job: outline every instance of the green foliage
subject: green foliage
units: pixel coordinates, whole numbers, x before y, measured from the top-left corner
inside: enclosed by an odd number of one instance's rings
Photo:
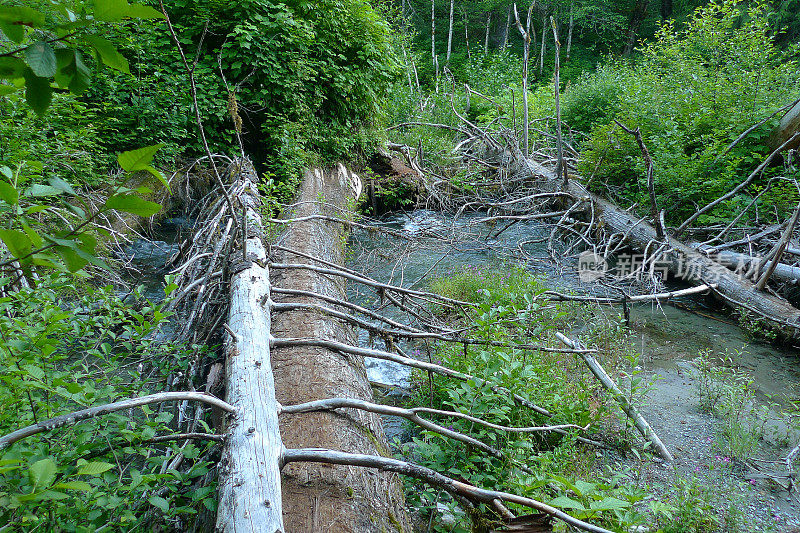
[[[640,505],[646,494],[641,490],[624,484],[616,477],[605,479],[594,471],[594,455],[584,454],[571,437],[516,434],[482,428],[466,421],[452,420],[450,428],[473,436],[501,450],[508,459],[500,460],[423,430],[404,451],[415,460],[457,478],[464,478],[477,485],[498,490],[507,490],[543,500],[596,523],[624,527],[645,523],[649,512]],[[509,426],[541,425],[544,420],[527,408],[519,407],[508,394],[491,388],[500,385],[549,410],[560,423],[601,426],[611,418],[600,389],[581,361],[566,354],[486,346],[441,346],[429,356],[436,362],[477,377],[471,382],[454,382],[417,375],[415,404],[466,413]],[[480,306],[466,319],[475,337],[492,341],[519,342],[531,338],[546,345],[557,328],[568,328],[584,321],[595,324],[594,330],[589,328],[589,339],[602,339],[600,320],[586,318],[581,306],[551,303],[544,296],[542,283],[523,269],[507,265],[496,269],[467,266],[438,278],[431,283],[432,290],[448,297],[477,302]],[[412,492],[413,504],[421,508],[432,505],[438,498],[435,489]],[[608,329],[608,345],[619,344],[621,330]],[[526,473],[519,464],[524,464],[532,470]]]
[[[715,365],[706,351],[693,361],[696,372],[697,390],[701,409],[706,412],[718,416],[720,420],[715,426],[717,436],[715,444],[723,457],[717,456],[724,463],[730,463],[732,457],[741,461],[747,461],[759,447],[766,434],[767,423],[773,420],[784,420],[784,426],[789,427],[789,415],[777,404],[770,406],[758,405],[751,378],[744,372],[735,367],[734,360],[737,354],[728,355],[723,360],[721,365]]]
[[[36,270],[42,267],[75,273],[90,264],[103,268],[109,268],[96,254],[98,233],[91,231],[93,222],[101,215],[112,210],[148,217],[160,212],[161,206],[142,197],[153,192],[143,184],[133,188],[128,186],[135,172],[144,171],[156,177],[162,185],[167,186],[166,180],[150,163],[160,146],[156,145],[120,154],[118,158],[120,164],[126,172],[124,180],[112,189],[104,204],[97,208],[76,192],[69,183],[58,177],[51,177],[45,185],[41,172],[44,166],[39,162],[29,161],[19,165],[13,170],[7,166],[0,166],[0,211],[5,223],[0,232],[0,239],[8,253],[0,252],[0,267],[7,268],[16,261],[19,265],[20,275],[32,281]],[[108,232],[101,229],[98,236],[107,236]],[[42,213],[47,213],[50,217],[43,219]],[[56,216],[60,223],[53,223]]]
[[[206,478],[210,465],[205,444],[189,444],[181,450],[187,470],[162,469],[162,464],[178,449],[179,445],[145,443],[158,433],[169,432],[172,410],[145,408],[135,413],[120,412],[21,440],[0,453],[0,522],[21,531],[118,531],[149,530],[166,520],[177,526],[183,516],[195,515],[199,509],[214,508],[213,487]],[[158,342],[153,335],[167,317],[165,303],[148,302],[137,292],[123,300],[115,296],[112,288],[92,289],[75,286],[70,279],[46,276],[35,290],[19,290],[0,298],[0,431],[4,434],[25,425],[87,407],[111,402],[121,398],[148,394],[160,391],[168,374],[185,371],[192,353],[179,345]],[[0,284],[5,289],[9,280],[3,279]]]
[[[5,81],[5,96],[9,97],[18,89],[24,87],[26,102],[38,114],[43,114],[50,105],[53,95],[52,80],[60,88],[76,94],[84,92],[91,82],[91,72],[84,59],[84,53],[96,54],[99,59],[111,68],[124,72],[129,72],[127,62],[110,41],[91,32],[102,30],[102,22],[116,23],[129,18],[151,19],[163,17],[161,13],[148,6],[140,4],[130,4],[125,0],[96,0],[92,2],[59,3],[55,6],[43,5],[41,10],[26,6],[0,6],[0,30],[7,40],[0,40],[0,79]]]
[[[723,0],[698,10],[680,31],[668,22],[658,31],[655,41],[645,46],[636,62],[611,62],[579,80],[564,96],[564,118],[568,124],[589,134],[580,171],[584,176],[591,177],[593,189],[611,193],[629,202],[642,201],[646,198],[645,165],[632,138],[618,128],[611,119],[616,119],[630,127],[640,127],[655,164],[656,187],[660,203],[671,221],[680,221],[693,212],[698,204],[703,205],[723,194],[743,179],[765,156],[762,140],[774,126],[774,120],[758,129],[729,153],[724,154],[726,147],[745,129],[798,96],[797,66],[776,47],[771,37],[766,8],[758,3],[743,15],[737,0]],[[745,195],[730,200],[698,221],[708,223],[727,219],[747,203],[755,188]],[[796,202],[796,193],[788,191],[792,199],[781,202],[786,205]],[[775,213],[761,213],[769,218]]]

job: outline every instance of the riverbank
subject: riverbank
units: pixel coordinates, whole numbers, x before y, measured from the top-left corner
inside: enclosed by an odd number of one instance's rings
[[[677,524],[687,520],[710,531],[722,528],[738,531],[784,531],[797,525],[797,501],[772,481],[745,479],[753,471],[729,453],[731,446],[725,443],[725,413],[701,411],[700,380],[732,387],[738,383],[724,383],[727,373],[721,370],[709,378],[711,369],[736,368],[752,393],[754,403],[745,408],[772,409],[770,420],[756,440],[758,445],[746,451],[750,459],[773,460],[783,458],[797,439],[790,403],[800,382],[797,352],[753,339],[729,317],[721,316],[689,299],[680,305],[691,308],[638,306],[631,310],[631,328],[623,328],[628,343],[638,354],[636,375],[643,385],[653,384],[648,392],[639,392],[642,411],[677,459],[669,467],[659,461],[645,460],[646,454],[627,453],[587,450],[596,475],[620,474],[627,484],[646,493],[642,506],[661,498]],[[365,265],[374,278],[418,286],[444,274],[470,265],[477,269],[509,260],[519,242],[547,238],[549,227],[531,222],[518,224],[497,238],[485,238],[497,230],[472,224],[481,216],[470,214],[459,220],[428,211],[417,211],[383,219],[390,228],[406,230],[417,237],[413,244],[389,245],[383,236],[357,232],[353,239],[351,262]],[[544,278],[550,288],[579,289],[576,278],[550,259],[543,247],[538,255],[528,245],[536,260],[528,266]],[[409,386],[409,375],[381,361],[368,366],[371,378],[390,385]],[[690,362],[702,356],[707,363],[705,379]],[[610,321],[622,322],[618,310],[607,308],[604,312]],[[661,517],[659,524],[669,531],[687,531],[692,529],[668,529],[669,518]],[[621,364],[616,373],[633,370]]]

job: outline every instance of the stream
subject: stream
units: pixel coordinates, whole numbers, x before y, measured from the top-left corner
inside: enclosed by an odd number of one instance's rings
[[[691,474],[724,491],[736,491],[743,501],[742,508],[757,532],[761,526],[798,526],[798,500],[765,481],[744,484],[741,472],[717,468],[717,463],[728,461],[714,445],[719,419],[699,411],[696,373],[691,363],[702,351],[717,365],[732,364],[747,375],[759,404],[787,404],[787,399],[800,399],[800,352],[753,339],[729,317],[721,316],[704,308],[699,300],[681,299],[679,306],[642,304],[631,307],[631,337],[642,356],[640,363],[645,376],[653,385],[643,403],[642,412],[677,459],[670,467],[653,462],[639,471],[651,484],[669,483],[676,475]],[[486,213],[470,213],[455,219],[450,215],[424,210],[389,215],[380,221],[387,229],[401,230],[413,238],[408,241],[379,232],[356,230],[350,240],[348,266],[386,283],[424,289],[431,279],[467,265],[482,266],[496,264],[508,258],[520,242],[527,241],[526,250],[531,257],[530,268],[545,279],[548,287],[586,291],[573,269],[556,266],[546,250],[550,227],[535,220],[514,224],[495,237],[502,227],[476,223]],[[164,262],[176,251],[180,235],[189,231],[187,219],[168,219],[153,231],[152,240],[139,240],[126,247],[125,254],[140,272],[134,281],[143,284],[146,296],[157,300],[163,297]],[[390,362],[366,360],[369,380],[402,390],[410,385],[410,369]],[[389,440],[408,438],[405,421],[383,417]],[[362,305],[374,305],[375,294],[349,283],[348,298]],[[619,469],[637,466],[615,454],[605,453],[604,462]],[[783,457],[791,447],[786,443],[771,448],[773,458]],[[788,431],[784,422],[769,423],[779,431]],[[359,339],[363,347],[370,343],[365,332]],[[390,318],[404,318],[400,312],[390,311]],[[617,308],[604,308],[607,313],[619,313]],[[797,431],[791,437],[796,444]]]

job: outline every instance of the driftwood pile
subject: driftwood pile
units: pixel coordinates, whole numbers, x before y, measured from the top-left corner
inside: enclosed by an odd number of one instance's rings
[[[478,126],[459,113],[452,98],[452,110],[463,120],[460,126],[411,122],[393,127],[422,126],[447,129],[457,135],[455,153],[472,179],[463,190],[444,179],[422,179],[429,205],[461,213],[466,210],[488,209],[490,215],[480,221],[506,224],[497,233],[520,221],[533,220],[549,221],[553,230],[548,242],[554,262],[566,257],[577,259],[589,256],[595,266],[602,267],[597,277],[613,284],[620,278],[637,281],[652,293],[660,292],[667,278],[679,279],[697,286],[706,286],[725,304],[742,315],[761,322],[781,337],[793,341],[800,338],[800,311],[783,296],[800,281],[800,243],[796,240],[800,205],[784,223],[761,229],[737,228],[744,237],[728,242],[721,239],[738,230],[734,226],[738,219],[724,228],[694,228],[697,218],[741,191],[756,180],[772,162],[800,140],[800,133],[783,136],[768,157],[733,190],[703,207],[677,228],[666,228],[654,191],[652,162],[640,132],[619,124],[620,130],[635,137],[649,166],[648,181],[650,200],[646,216],[637,215],[632,208],[624,209],[589,191],[574,172],[579,154],[568,141],[537,127],[537,121],[532,121],[523,131],[533,128],[546,142],[531,148],[527,157],[520,146],[526,146],[514,129],[495,122],[491,128]],[[615,279],[604,275],[606,266],[619,260],[620,255],[637,260]],[[409,165],[425,174],[424,165],[410,147],[395,146],[395,150],[409,159]],[[556,253],[556,236],[567,245]],[[526,258],[523,242],[517,254]],[[705,242],[695,242],[700,235],[708,236]],[[556,117],[548,120],[555,125],[560,122]]]

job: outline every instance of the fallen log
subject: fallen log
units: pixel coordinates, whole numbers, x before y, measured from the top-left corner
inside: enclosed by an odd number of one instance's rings
[[[232,273],[230,288],[230,304],[227,324],[226,359],[226,399],[237,410],[229,426],[220,468],[219,497],[216,528],[219,532],[256,531],[280,533],[297,529],[283,529],[280,462],[283,449],[278,421],[279,406],[276,401],[270,350],[270,312],[263,304],[270,300],[270,284],[266,252],[261,239],[261,221],[258,212],[260,205],[254,168],[249,164],[241,166],[239,178],[243,186],[236,199],[242,204],[244,215],[241,221],[245,229],[243,253],[232,255],[229,267]]]
[[[724,250],[715,253],[711,247],[701,245],[697,248],[702,252],[707,253],[713,257],[715,261],[742,275],[753,272],[757,272],[764,269],[771,261],[765,261],[761,258],[755,257],[745,254]],[[772,275],[773,278],[779,281],[789,283],[798,283],[800,280],[800,267],[793,266],[778,262]]]
[[[283,471],[283,515],[286,532],[320,532],[329,531],[363,533],[390,531],[409,531],[400,481],[396,474],[371,470],[308,463],[287,465]],[[272,272],[273,285],[293,291],[274,294],[276,302],[318,304],[319,300],[307,293],[319,294],[338,300],[345,300],[344,278],[315,270],[316,262],[307,256],[320,258],[331,264],[341,265],[344,261],[343,243],[347,225],[323,217],[340,214],[354,200],[357,177],[340,166],[332,171],[307,171],[303,181],[295,210],[285,216],[294,220],[278,240],[284,249],[273,249],[273,257],[284,263],[304,264],[311,268],[280,269]],[[363,357],[318,346],[281,346],[272,350],[272,366],[275,378],[277,399],[283,406],[341,397],[373,402],[372,390],[366,375]],[[280,417],[284,445],[294,448],[313,448],[323,444],[332,448],[368,455],[388,455],[389,452],[379,415],[361,410],[347,409],[334,412],[311,412]],[[349,344],[357,344],[349,323],[307,308],[298,308],[274,314],[272,325],[274,337],[314,337],[332,339]],[[305,257],[288,253],[285,249],[303,252]]]
[[[583,184],[573,179],[567,185],[566,192],[591,204],[593,216],[612,232],[624,235],[625,242],[634,249],[645,250],[657,243],[665,245],[665,250],[659,255],[658,266],[679,278],[696,285],[716,285],[714,292],[728,305],[734,308],[742,306],[752,313],[772,323],[780,336],[793,339],[800,338],[800,311],[783,298],[757,290],[753,283],[677,239],[667,236],[664,242],[659,240],[655,228],[645,220],[626,211],[588,191]],[[517,157],[514,172],[527,173],[539,188],[546,191],[558,190],[562,183],[550,170],[532,160]]]
[[[646,440],[653,445],[654,449],[665,461],[670,462],[674,460],[672,455],[646,420],[637,409],[622,392],[600,364],[591,354],[579,353],[590,370],[601,383],[606,390],[610,392],[621,408],[632,421],[637,429]],[[580,348],[581,344],[557,332],[556,335],[563,343],[571,348]]]

